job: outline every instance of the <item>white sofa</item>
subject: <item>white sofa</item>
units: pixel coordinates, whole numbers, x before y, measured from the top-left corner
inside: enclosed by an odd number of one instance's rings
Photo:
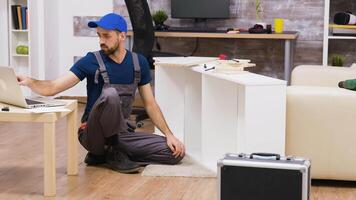
[[[291,86],[287,87],[286,147],[286,154],[310,158],[312,162],[312,168],[311,172],[312,178],[319,179],[350,180],[356,180],[356,91],[352,91],[344,89],[338,88],[338,82],[347,79],[356,79],[356,69],[347,67],[327,67],[306,65],[296,67],[292,72],[291,79]]]

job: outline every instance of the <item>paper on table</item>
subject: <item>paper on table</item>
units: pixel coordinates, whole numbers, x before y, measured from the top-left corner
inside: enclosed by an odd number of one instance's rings
[[[70,112],[71,110],[64,107],[38,107],[40,108],[26,109],[29,111],[33,113],[43,113],[58,112]]]
[[[215,61],[219,59],[216,57],[196,57],[192,56],[190,57],[154,57],[155,62],[155,66],[175,67],[191,67],[197,65]]]

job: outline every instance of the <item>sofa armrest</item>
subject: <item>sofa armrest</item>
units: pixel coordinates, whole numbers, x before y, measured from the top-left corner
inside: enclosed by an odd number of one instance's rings
[[[356,180],[356,125],[355,121],[356,111],[356,92],[340,88],[320,87],[298,86],[288,86],[287,91],[286,143],[286,154],[306,157],[311,159],[312,163],[312,178],[347,180]]]
[[[338,87],[338,82],[348,79],[356,79],[356,69],[348,67],[325,67],[318,65],[302,65],[294,68],[292,72],[291,79],[291,85],[325,86],[328,87]]]

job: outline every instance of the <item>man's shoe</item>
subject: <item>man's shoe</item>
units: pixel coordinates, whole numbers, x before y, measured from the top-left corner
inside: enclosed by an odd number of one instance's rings
[[[105,155],[96,155],[89,152],[88,152],[84,160],[85,163],[90,166],[100,165],[105,163],[106,162]]]
[[[120,150],[120,149],[117,145],[115,146],[109,146],[107,150],[106,159],[106,166],[111,169],[117,171],[121,173],[137,173],[141,170],[142,166],[141,167],[138,163],[131,161],[126,153]]]

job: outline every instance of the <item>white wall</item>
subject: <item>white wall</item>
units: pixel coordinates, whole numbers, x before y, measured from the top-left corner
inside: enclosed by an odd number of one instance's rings
[[[59,51],[59,25],[58,27],[59,17],[58,0],[52,0],[50,1],[44,1],[44,15],[46,16],[44,20],[45,27],[44,31],[45,49],[47,49],[45,59],[45,63],[44,78],[48,80],[49,79],[55,79],[60,72],[59,59],[60,56]]]
[[[73,64],[73,56],[83,56],[90,51],[94,51],[99,49],[98,41],[98,37],[73,37],[73,16],[101,16],[113,11],[113,0],[106,1],[100,0],[88,0],[84,1],[78,0],[52,0],[47,2],[47,6],[57,17],[52,17],[46,24],[51,26],[46,28],[47,48],[52,52],[49,52],[46,65],[46,79],[52,79],[59,76],[68,73],[70,68]],[[60,94],[62,96],[86,96],[86,79],[73,88]]]
[[[44,32],[46,28],[45,23],[44,23],[47,16],[45,14],[45,9],[44,4],[45,0],[37,0],[35,1],[28,1],[28,9],[30,10],[29,17],[30,38],[29,39],[31,47],[30,48],[30,72],[31,76],[37,79],[45,79],[45,61],[46,53],[45,42],[44,38],[46,37]]]
[[[0,0],[0,65],[7,65],[9,64],[8,60],[9,56],[8,51],[8,10],[7,1],[3,0]]]
[[[73,37],[73,16],[101,16],[113,11],[113,1],[91,0],[82,1],[80,0],[53,0],[49,1],[43,0],[44,16],[44,35],[44,44],[45,48],[44,53],[44,66],[38,66],[35,74],[44,73],[44,79],[54,79],[68,73],[70,68],[73,64],[73,56],[83,56],[90,51],[94,51],[99,49],[98,41],[98,37]],[[8,8],[6,0],[0,0],[0,65],[8,65]],[[86,96],[86,81],[84,80],[73,88],[58,95],[61,96]]]

